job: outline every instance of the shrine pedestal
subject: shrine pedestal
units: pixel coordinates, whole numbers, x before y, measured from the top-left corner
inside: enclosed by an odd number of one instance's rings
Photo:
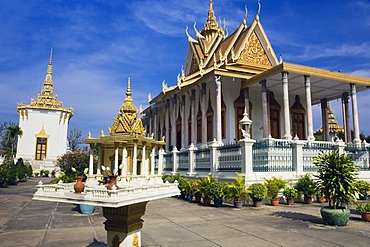
[[[147,202],[142,202],[134,204],[117,208],[103,207],[103,215],[107,220],[104,222],[107,233],[107,246],[110,247],[137,247],[141,246],[141,229],[143,225],[143,221],[141,218],[145,213]]]

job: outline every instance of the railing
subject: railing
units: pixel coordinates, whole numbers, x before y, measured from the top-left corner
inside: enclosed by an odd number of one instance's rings
[[[321,152],[328,152],[328,151],[336,149],[336,146],[331,142],[308,142],[303,146],[302,150],[303,160],[303,171],[306,172],[316,172],[317,168],[314,164],[314,157],[317,157],[320,153]]]
[[[360,147],[353,145],[347,145],[345,149],[346,152],[348,156],[351,156],[356,164],[360,166],[360,170],[363,171],[370,171],[370,148],[368,145],[364,144],[363,143]]]
[[[156,154],[154,160],[154,167],[155,173],[158,173],[158,164],[159,156],[160,155]]]
[[[286,172],[293,171],[292,158],[292,145],[290,141],[284,140],[270,139],[266,139],[253,145],[252,153],[253,155],[253,172]]]
[[[241,172],[241,146],[238,144],[229,144],[231,145],[226,145],[218,148],[219,155],[218,160],[219,163],[218,167],[218,171],[230,171]]]
[[[199,149],[195,151],[195,169],[193,170],[197,171],[210,172],[210,165],[211,167],[210,160],[210,151],[207,147],[207,149]]]
[[[166,153],[163,155],[164,165],[163,167],[164,171],[172,171],[173,163],[173,157],[171,152],[167,153]]]
[[[189,163],[189,158],[188,151],[183,151],[178,153],[178,164],[179,162],[178,170],[181,171],[188,171]]]

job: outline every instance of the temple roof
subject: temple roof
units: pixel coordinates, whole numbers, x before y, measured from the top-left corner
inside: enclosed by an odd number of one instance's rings
[[[336,120],[332,109],[329,100],[327,103],[328,118],[329,132],[329,133],[336,134],[342,132],[344,133],[344,128],[338,124],[337,120]],[[322,127],[317,131],[320,133],[324,132]]]
[[[49,63],[47,69],[47,71],[43,86],[40,93],[38,93],[38,98],[36,99],[31,99],[31,103],[29,105],[25,104],[18,104],[17,107],[18,114],[20,111],[22,115],[23,114],[23,110],[32,109],[58,110],[59,111],[65,112],[70,114],[70,118],[73,114],[73,109],[71,108],[67,108],[63,107],[63,103],[62,102],[57,100],[57,96],[54,91],[53,85],[52,74],[52,52],[53,50],[51,48]]]

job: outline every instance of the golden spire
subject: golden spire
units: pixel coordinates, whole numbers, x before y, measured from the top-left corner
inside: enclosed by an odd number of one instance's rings
[[[335,118],[334,114],[329,101],[328,102],[327,106],[328,112],[328,119],[329,129],[329,133],[337,133],[342,132],[344,131],[343,127],[339,125]]]
[[[53,48],[51,48],[50,55],[49,64],[48,64],[46,77],[44,82],[44,86],[48,85],[52,86],[53,85],[52,76],[52,56]]]
[[[208,15],[207,21],[205,25],[203,30],[206,31],[210,30],[219,31],[217,30],[221,29],[218,24],[216,20],[216,18],[214,14],[213,5],[212,0],[210,0]]]
[[[142,124],[141,118],[137,117],[137,110],[133,103],[133,99],[131,97],[132,93],[131,92],[131,87],[130,78],[128,78],[127,88],[126,93],[126,97],[123,104],[119,110],[118,115],[114,120],[112,127],[110,130],[110,134],[112,135],[120,133],[131,134],[136,134],[144,136],[145,134],[145,130]]]

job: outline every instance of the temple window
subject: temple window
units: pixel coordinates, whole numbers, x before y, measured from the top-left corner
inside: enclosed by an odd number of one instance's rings
[[[273,138],[281,139],[280,132],[280,115],[281,107],[275,98],[273,92],[270,92],[269,95],[269,105],[270,111],[269,109],[270,119],[270,133]]]
[[[43,137],[38,137],[36,141],[36,147],[35,160],[44,160],[46,158],[47,144],[47,138]]]
[[[305,108],[301,105],[299,96],[297,94],[295,97],[295,101],[291,108],[292,118],[292,132],[293,136],[296,136],[297,135],[299,139],[306,139],[305,120]]]
[[[213,132],[214,112],[212,108],[210,98],[209,99],[208,108],[206,113],[207,127],[207,141],[212,141],[214,138]]]

